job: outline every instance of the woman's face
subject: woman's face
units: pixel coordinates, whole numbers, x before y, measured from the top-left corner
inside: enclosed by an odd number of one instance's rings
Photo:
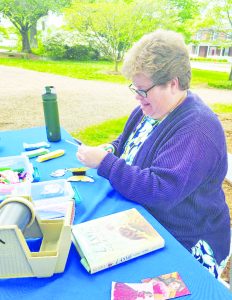
[[[155,119],[162,119],[170,110],[173,106],[174,101],[173,87],[171,82],[163,86],[156,86],[147,92],[147,96],[146,98],[136,93],[136,98],[139,102],[144,115],[149,116]],[[146,90],[152,87],[153,83],[150,78],[145,75],[141,73],[133,76],[133,85],[138,89],[147,91]]]

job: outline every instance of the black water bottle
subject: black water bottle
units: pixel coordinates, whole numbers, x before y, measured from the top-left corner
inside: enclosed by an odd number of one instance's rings
[[[47,137],[48,141],[52,142],[56,142],[60,141],[61,137],[60,128],[59,116],[57,100],[57,96],[55,92],[55,88],[52,86],[46,86],[45,88],[45,92],[42,96],[43,101],[43,105],[45,121]]]

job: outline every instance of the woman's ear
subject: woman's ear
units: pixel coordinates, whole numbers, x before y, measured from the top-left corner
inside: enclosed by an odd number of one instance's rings
[[[170,86],[172,94],[176,94],[177,91],[179,91],[179,79],[177,77],[173,78],[170,82]]]

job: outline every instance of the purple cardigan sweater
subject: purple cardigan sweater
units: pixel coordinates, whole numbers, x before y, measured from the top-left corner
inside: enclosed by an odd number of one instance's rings
[[[142,110],[138,107],[133,111],[126,124],[123,132],[116,141],[112,143],[116,149],[115,154],[108,153],[101,163],[98,169],[98,174],[108,179],[113,187],[126,198],[142,205],[189,250],[201,239],[206,241],[212,248],[218,264],[228,256],[230,243],[230,223],[229,212],[222,187],[222,183],[227,171],[227,152],[224,132],[217,117],[201,100],[198,96],[188,91],[188,95],[184,102],[169,114],[159,126],[155,128],[141,147],[135,157],[132,166],[126,164],[124,160],[119,158],[123,151],[124,144],[143,116]]]

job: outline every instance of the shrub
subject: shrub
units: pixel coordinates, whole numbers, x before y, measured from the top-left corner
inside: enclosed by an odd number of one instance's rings
[[[99,57],[99,52],[96,50],[84,45],[75,45],[73,46],[65,46],[66,50],[64,58],[72,60],[77,60],[81,61],[88,60],[97,60]]]
[[[221,89],[225,89],[232,90],[232,81],[218,81],[216,82],[208,82],[208,85],[211,87],[213,87]]]
[[[232,113],[232,105],[230,104],[223,104],[219,103],[215,103],[211,105],[211,107],[215,113],[219,114],[226,113]]]
[[[83,43],[78,33],[72,32],[67,32],[61,31],[47,37],[44,41],[44,46],[45,54],[50,57],[56,59],[60,59],[81,60],[97,60],[99,57],[99,52],[91,47]]]
[[[52,36],[48,36],[44,42],[43,41],[44,46],[45,54],[53,58],[63,58],[66,50],[65,51],[64,43],[64,39],[62,35],[63,34],[58,33]]]
[[[190,60],[194,61],[209,62],[228,62],[228,60],[226,59],[213,58],[197,57],[191,57]]]

